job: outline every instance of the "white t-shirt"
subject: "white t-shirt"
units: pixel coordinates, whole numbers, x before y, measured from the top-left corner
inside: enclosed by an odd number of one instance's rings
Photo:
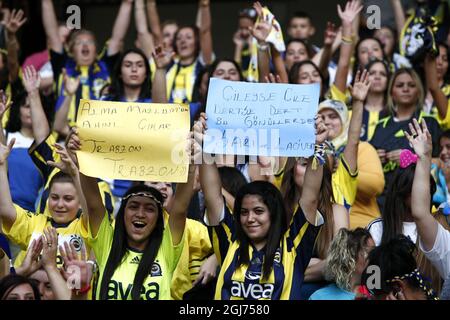
[[[444,229],[444,227],[440,224],[438,224],[438,230],[433,248],[429,251],[425,251],[423,247],[422,241],[419,242],[419,247],[424,253],[427,259],[430,260],[434,267],[439,271],[440,275],[443,279],[449,278],[450,274],[450,232]]]
[[[369,224],[367,228],[371,235],[374,241],[376,246],[380,246],[382,237],[383,231],[383,226],[382,219],[376,219]],[[410,238],[413,243],[416,243],[417,239],[417,228],[415,222],[403,222],[403,235],[404,235]]]

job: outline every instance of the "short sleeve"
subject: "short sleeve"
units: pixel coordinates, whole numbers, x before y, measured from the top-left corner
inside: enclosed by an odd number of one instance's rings
[[[442,225],[438,223],[438,230],[433,248],[429,251],[425,251],[421,239],[419,242],[419,247],[424,253],[426,257],[436,268],[439,271],[440,275],[443,279],[447,279],[450,275],[450,232],[444,229]]]
[[[54,145],[56,141],[53,135],[50,134],[45,141],[36,146],[32,145],[29,149],[29,154],[33,162],[41,174],[46,184],[50,176],[55,169],[54,167],[48,165],[47,162],[48,161],[58,162],[60,160],[60,156],[56,152]]]
[[[21,247],[22,250],[26,250],[29,242],[34,231],[39,222],[38,220],[47,219],[42,215],[36,215],[33,213],[25,210],[18,205],[14,205],[16,212],[16,219],[10,229],[3,224],[2,225],[3,233],[11,240]]]
[[[109,217],[109,216],[105,211],[105,214],[98,231],[96,236],[94,238],[92,235],[90,224],[88,226],[88,236],[87,241],[89,246],[93,249],[99,265],[105,265],[108,259],[109,253],[112,248],[112,243],[113,239],[114,231],[113,221]]]

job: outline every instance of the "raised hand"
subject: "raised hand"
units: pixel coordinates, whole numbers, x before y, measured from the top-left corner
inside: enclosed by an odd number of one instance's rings
[[[327,26],[325,31],[324,34],[324,46],[331,46],[334,42],[337,36],[338,30],[338,28],[333,23],[329,22],[327,22]]]
[[[321,144],[325,142],[328,138],[328,133],[329,135],[328,128],[325,124],[322,117],[321,116],[317,116],[315,121],[316,135],[316,144]]]
[[[90,283],[93,275],[94,269],[92,261],[87,261],[86,249],[84,245],[82,247],[79,255],[75,247],[71,243],[70,245],[65,241],[63,246],[59,245],[59,250],[62,258],[64,262],[64,268],[62,272],[63,277],[67,280],[72,277],[75,270],[79,275],[81,279],[77,279],[80,287],[76,289],[86,288]]]
[[[66,95],[71,96],[75,95],[77,91],[80,84],[80,76],[79,76],[76,78],[75,79],[68,76],[65,68],[62,72],[63,73],[64,83],[64,88]]]
[[[421,157],[426,157],[431,159],[432,151],[432,138],[430,133],[424,120],[421,121],[421,127],[415,118],[412,123],[409,124],[409,128],[411,132],[411,135],[405,131],[405,135],[409,142],[411,146],[414,150],[417,156]]]
[[[30,94],[30,93],[38,91],[41,79],[39,74],[36,70],[33,65],[32,65],[25,67],[23,74],[23,84],[27,92]]]
[[[47,164],[53,167],[57,168],[63,172],[73,177],[77,175],[78,173],[78,166],[77,162],[74,162],[68,152],[66,148],[58,144],[54,144],[56,151],[60,156],[61,161],[57,162],[49,161],[47,161]]]
[[[275,75],[271,73],[270,72],[269,76],[266,76],[265,79],[266,83],[283,83],[280,76],[279,75]]]
[[[163,50],[162,46],[157,46],[152,54],[153,58],[158,69],[165,69],[172,61],[174,57],[175,53],[171,51]]]
[[[7,110],[9,109],[12,103],[12,101],[9,101],[8,103],[8,97],[3,90],[0,90],[0,123],[2,119]]]
[[[255,24],[254,27],[250,28],[250,33],[251,31],[252,36],[256,38],[258,42],[265,42],[270,33],[272,28],[271,24],[264,20],[261,20]]]
[[[9,33],[13,33],[15,34],[20,28],[27,20],[27,19],[24,15],[24,11],[20,9],[21,10],[16,11],[14,8],[11,14],[6,22],[5,26],[7,30]]]
[[[43,240],[41,236],[38,240],[34,239],[31,243],[27,250],[26,255],[21,265],[17,270],[17,273],[26,277],[32,274],[36,271],[42,266],[42,262],[39,257],[43,248]]]
[[[0,144],[0,165],[5,165],[7,161],[7,159],[12,149],[15,142],[15,138],[12,138],[8,146],[6,146],[1,143]]]
[[[361,73],[358,69],[353,87],[350,87],[350,91],[354,102],[359,101],[364,102],[370,89],[371,83],[369,79],[369,74],[367,70],[365,70]]]
[[[67,138],[66,142],[66,146],[69,152],[75,153],[75,152],[80,150],[81,148],[81,141],[78,135],[78,132],[76,127],[73,127]]]
[[[343,24],[351,24],[353,21],[361,11],[363,7],[359,2],[358,0],[351,0],[346,3],[345,10],[343,11],[340,6],[341,5],[337,5],[337,8],[338,14]]]
[[[45,269],[50,268],[56,268],[56,261],[58,245],[58,236],[55,228],[51,227],[47,227],[44,231],[44,237],[43,241],[44,241],[43,247],[42,258],[41,256],[43,266]]]

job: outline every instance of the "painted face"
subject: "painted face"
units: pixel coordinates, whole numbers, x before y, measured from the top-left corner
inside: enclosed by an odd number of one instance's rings
[[[395,44],[395,36],[392,31],[389,28],[383,27],[382,28],[375,31],[374,36],[376,38],[384,45],[383,49],[386,56],[390,56],[393,52]]]
[[[50,190],[50,194],[48,199],[48,203],[49,209],[52,215],[53,220],[58,223],[66,223],[71,221],[75,218],[80,207],[80,203],[78,195],[74,185],[69,182],[54,182]]]
[[[337,138],[342,132],[342,128],[343,130],[341,119],[336,111],[332,109],[326,108],[319,110],[319,114],[322,116],[324,123],[327,127],[329,131],[329,138],[333,140],[333,139]]]
[[[31,128],[32,126],[31,114],[30,103],[29,99],[27,96],[25,103],[25,104],[20,107],[20,116],[21,126],[25,128]]]
[[[238,70],[233,63],[227,61],[223,61],[218,64],[217,67],[211,76],[226,80],[235,81],[239,81],[240,79],[239,71]]]
[[[305,84],[320,83],[322,86],[322,80],[320,76],[320,74],[312,65],[308,64],[304,64],[299,70],[298,84]]]
[[[381,93],[386,91],[388,84],[388,76],[385,68],[383,64],[380,62],[381,63],[377,63],[373,64],[369,70],[369,78],[371,82],[371,84],[370,91],[376,93]]]
[[[162,31],[163,41],[163,47],[169,49],[173,50],[173,41],[175,34],[176,33],[178,29],[178,25],[174,24],[166,24],[163,29]]]
[[[253,22],[250,18],[245,17],[241,17],[239,20],[239,26],[238,26],[241,37],[243,40],[247,40],[251,35],[250,31],[249,30],[250,27],[253,27],[254,23]]]
[[[183,28],[178,32],[176,40],[176,44],[178,55],[182,58],[189,58],[194,57],[195,53],[195,35],[194,31],[190,28]]]
[[[405,105],[411,105],[416,103],[418,99],[419,94],[419,90],[415,82],[410,74],[404,73],[396,77],[393,85],[391,94],[394,104]]]
[[[286,49],[285,64],[287,69],[290,70],[292,66],[294,63],[304,61],[309,59],[308,53],[307,49],[303,43],[294,41],[290,43]]]
[[[128,238],[128,245],[134,249],[139,250],[144,250],[149,240],[149,236],[156,226],[158,218],[158,206],[154,200],[143,196],[133,196],[128,201],[125,208],[124,218],[125,226]]]
[[[73,55],[75,60],[78,65],[83,66],[90,66],[94,63],[96,56],[96,52],[97,48],[96,47],[95,40],[92,35],[88,34],[79,34],[74,41],[73,50]]]
[[[304,178],[306,170],[307,164],[307,159],[302,157],[297,160],[297,161],[294,168],[294,180],[297,187],[302,187],[304,182]]]
[[[240,222],[244,231],[254,245],[261,248],[264,247],[270,227],[271,223],[270,217],[270,213],[267,207],[262,200],[260,196],[254,195],[247,195],[243,198],[242,202],[240,218]]]
[[[36,300],[33,289],[32,289],[31,285],[27,284],[21,284],[13,289],[6,297],[5,300]]]
[[[439,46],[439,54],[436,60],[437,74],[438,79],[443,79],[447,73],[449,64],[448,63],[448,53],[446,48],[442,46]]]
[[[450,165],[450,139],[446,137],[442,137],[440,140],[440,149],[441,147],[440,155],[440,159],[445,163]]]
[[[377,41],[373,39],[367,39],[363,40],[358,48],[358,55],[359,61],[361,66],[366,66],[372,58],[373,59],[378,59],[382,60],[383,58],[383,53],[382,49]]]
[[[122,62],[121,69],[121,75],[123,82],[125,86],[134,87],[140,87],[144,82],[146,78],[146,62],[140,54],[134,53],[128,53],[124,58]]]
[[[314,35],[314,28],[311,24],[308,18],[293,18],[290,23],[289,27],[288,28],[288,34],[290,38],[297,39],[307,40],[308,39],[312,36]]]
[[[162,195],[164,199],[163,207],[167,209],[168,205],[171,204],[173,199],[174,193],[171,183],[159,182],[145,182],[145,185],[152,187],[158,190]]]
[[[36,280],[39,284],[39,289],[41,297],[41,300],[55,300],[53,291],[48,277],[46,272],[44,270],[40,269],[39,269],[30,276],[30,278]]]

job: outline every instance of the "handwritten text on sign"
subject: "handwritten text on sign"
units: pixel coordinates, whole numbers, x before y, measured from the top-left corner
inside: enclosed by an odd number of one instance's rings
[[[206,109],[208,129],[204,141],[204,149],[205,153],[224,154],[274,156],[309,156],[313,154],[315,138],[314,119],[317,112],[320,89],[320,84],[300,85],[284,84],[252,83],[229,81],[212,78],[210,82]]]
[[[77,120],[77,125],[82,145],[81,151],[77,153],[81,172],[89,176],[112,179],[146,181],[187,182],[188,156],[185,151],[190,122],[189,117],[189,108],[184,105],[117,102],[86,100],[82,99],[80,103]]]

